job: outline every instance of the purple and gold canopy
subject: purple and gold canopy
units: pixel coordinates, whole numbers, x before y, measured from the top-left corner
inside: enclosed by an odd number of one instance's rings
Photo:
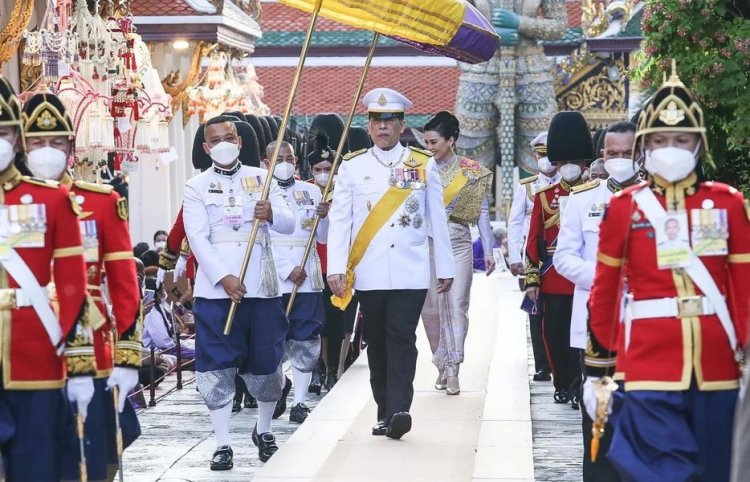
[[[499,47],[499,38],[490,22],[472,5],[467,3],[463,20],[457,32],[446,45],[437,45],[419,42],[396,36],[389,37],[423,51],[455,59],[460,61],[474,64],[487,61],[492,57]]]

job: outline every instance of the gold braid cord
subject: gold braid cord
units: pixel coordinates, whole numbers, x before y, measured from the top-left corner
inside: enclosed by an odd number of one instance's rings
[[[34,6],[34,0],[16,0],[8,22],[0,34],[0,66],[11,59],[15,52],[19,41],[31,18]]]

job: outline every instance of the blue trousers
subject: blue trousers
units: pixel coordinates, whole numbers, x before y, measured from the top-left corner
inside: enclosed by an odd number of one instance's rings
[[[289,323],[289,330],[286,339],[298,341],[304,341],[312,339],[319,335],[323,329],[325,320],[325,313],[323,299],[321,293],[297,293],[294,304],[288,317]],[[288,306],[290,295],[284,293],[283,298],[284,307]]]
[[[113,396],[106,386],[107,378],[94,379],[95,391],[94,396],[88,407],[87,416],[84,426],[85,437],[84,442],[86,457],[88,477],[90,481],[107,480],[108,466],[116,466],[118,462],[116,444],[116,431]],[[76,430],[74,406],[70,405],[68,411],[64,432],[62,467],[62,480],[78,480],[79,476],[80,447]],[[120,424],[123,437],[123,447],[127,448],[140,434],[140,426],[135,412],[129,400],[126,400],[124,409],[120,416]]]
[[[694,383],[688,391],[648,391],[644,390],[615,393],[622,398],[622,406],[613,413],[614,434],[608,455],[609,460],[625,481],[650,482],[685,481],[724,482],[729,480],[734,407],[738,396],[738,390],[699,391]]]
[[[0,419],[0,433],[3,437],[2,442],[2,453],[6,474],[6,480],[12,481],[56,482],[60,481],[61,444],[66,407],[62,389],[23,390],[10,390],[0,387],[0,412],[5,415]]]
[[[289,326],[282,303],[282,297],[274,298],[244,298],[237,309],[229,336],[222,334],[230,304],[230,299],[216,299],[196,298],[193,311],[196,322],[196,372],[206,372],[236,367],[241,374],[266,375],[273,374],[279,366],[284,352],[285,341]]]

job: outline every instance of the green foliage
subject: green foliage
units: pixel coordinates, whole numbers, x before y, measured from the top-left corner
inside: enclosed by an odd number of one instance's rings
[[[638,60],[639,66],[633,76],[645,89],[658,87],[665,73],[669,75],[671,59],[675,58],[679,76],[702,106],[708,131],[709,147],[717,168],[710,176],[743,189],[746,193],[750,192],[750,20],[744,17],[731,0],[647,0],[643,11],[642,26],[644,40]]]

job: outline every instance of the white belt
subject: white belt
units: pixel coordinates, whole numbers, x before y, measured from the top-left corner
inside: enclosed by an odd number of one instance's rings
[[[716,312],[712,304],[708,298],[704,296],[690,296],[684,297],[666,298],[634,301],[631,299],[628,304],[632,320],[655,318],[676,317],[681,318],[694,317],[704,315],[714,315]]]
[[[24,290],[19,288],[15,289],[9,289],[0,289],[0,310],[5,310],[33,306],[32,300]],[[49,294],[45,291],[42,292],[48,303],[49,301]]]
[[[272,237],[272,245],[275,247],[306,247],[307,245],[308,238],[294,237],[287,236],[283,237]]]
[[[250,235],[250,232],[238,232],[233,231],[229,232],[210,233],[209,240],[211,244],[228,243],[248,243]],[[259,239],[260,236],[257,236],[255,244],[260,244]]]

